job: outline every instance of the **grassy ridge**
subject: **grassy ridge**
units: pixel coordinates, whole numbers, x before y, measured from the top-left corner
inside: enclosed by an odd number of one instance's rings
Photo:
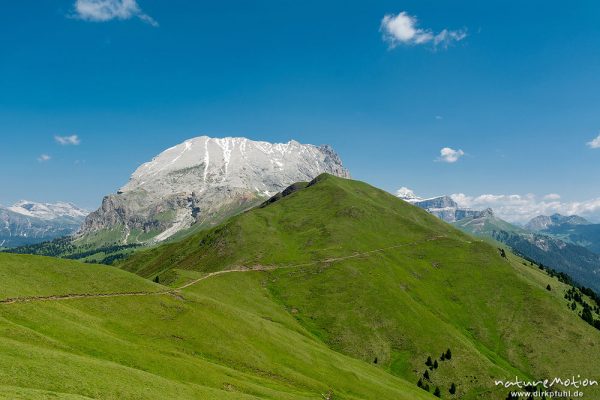
[[[433,382],[446,390],[453,381],[457,384],[460,398],[505,398],[508,391],[495,389],[492,380],[519,377],[548,378],[581,374],[593,379],[600,374],[600,367],[585,360],[600,356],[600,334],[567,309],[563,285],[552,279],[553,292],[545,290],[546,275],[513,259],[502,258],[495,247],[464,234],[423,211],[366,184],[322,175],[317,182],[266,207],[249,211],[212,230],[202,232],[183,241],[136,254],[121,267],[147,277],[169,276],[174,269],[206,272],[242,266],[296,266],[270,272],[265,284],[274,298],[308,331],[334,349],[367,362],[373,363],[392,374],[416,383],[425,369],[424,362],[428,355],[435,357],[450,347],[457,356],[431,373]],[[340,261],[311,264],[317,260],[325,260],[403,244],[412,245]]]

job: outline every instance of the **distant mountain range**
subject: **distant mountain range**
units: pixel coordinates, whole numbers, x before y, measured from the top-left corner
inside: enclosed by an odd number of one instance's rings
[[[492,211],[488,211],[476,217],[468,217],[453,224],[462,230],[477,236],[492,238],[511,247],[516,252],[530,259],[561,272],[566,273],[579,283],[600,292],[600,255],[593,252],[584,247],[545,234],[533,232],[513,225],[495,216]]]
[[[564,216],[560,214],[554,214],[549,216],[544,215],[540,215],[530,220],[525,226],[525,228],[531,231],[542,231],[554,227],[564,225],[570,225],[574,226],[579,225],[588,225],[592,223],[583,218],[579,216],[575,215],[568,216]]]
[[[258,205],[295,182],[308,181],[323,173],[328,173],[338,177],[349,178],[350,174],[335,151],[328,145],[318,146],[291,141],[287,143],[271,143],[240,138],[213,138],[202,136],[189,140],[165,150],[135,170],[128,183],[114,193],[104,197],[101,207],[87,216],[80,230],[71,238],[57,240],[53,242],[16,249],[21,253],[60,256],[109,263],[131,251],[132,248],[175,239],[201,229],[213,226],[232,216]]]
[[[521,255],[558,271],[566,273],[582,285],[591,287],[600,292],[600,225],[591,223],[580,216],[564,216],[557,214],[550,216],[539,216],[531,220],[522,228],[498,218],[491,209],[479,211],[460,207],[457,203],[448,196],[441,196],[428,199],[420,199],[409,189],[403,188],[396,194],[400,198],[429,212],[465,231],[474,235],[491,239],[505,244]]]
[[[537,216],[526,224],[526,228],[532,231],[551,236],[583,247],[595,253],[600,254],[600,224],[594,224],[579,216],[574,215],[570,216],[563,216],[559,214],[555,214],[551,216]]]
[[[38,243],[75,233],[79,228],[89,212],[70,203],[61,202],[57,203],[40,203],[22,200],[9,207],[0,206],[0,248],[7,248]]]
[[[425,199],[416,196],[413,191],[404,187],[397,192],[397,196],[403,200],[426,210],[447,222],[455,222],[468,217],[478,216],[482,211],[479,211],[461,207],[449,196],[442,196]]]

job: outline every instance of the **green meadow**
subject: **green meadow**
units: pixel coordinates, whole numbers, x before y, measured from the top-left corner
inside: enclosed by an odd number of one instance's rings
[[[466,234],[387,193],[360,182],[323,175],[308,185],[298,185],[295,191],[274,201],[233,217],[221,225],[148,250],[139,251],[114,268],[42,257],[0,254],[1,298],[86,293],[147,293],[143,296],[95,297],[0,304],[0,398],[201,399],[433,399],[436,386],[442,398],[469,399],[505,399],[509,390],[494,386],[494,379],[537,379],[578,376],[599,379],[600,333],[569,309],[564,294],[568,287],[509,253],[503,258],[496,247]],[[600,396],[598,386],[584,390],[587,399]],[[425,365],[429,356],[436,365]],[[417,387],[419,381],[430,390]],[[450,349],[452,357],[442,357]]]

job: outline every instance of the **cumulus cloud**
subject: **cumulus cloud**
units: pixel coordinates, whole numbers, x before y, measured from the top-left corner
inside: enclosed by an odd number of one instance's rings
[[[408,45],[418,45],[429,44],[436,48],[439,46],[446,48],[453,42],[457,42],[463,40],[467,35],[466,29],[456,30],[452,30],[444,29],[437,34],[428,29],[423,29],[418,27],[418,21],[416,17],[410,15],[404,11],[397,14],[388,14],[383,17],[380,27],[384,39],[389,45],[391,49],[401,44]]]
[[[80,139],[77,135],[63,136],[58,136],[58,135],[54,137],[54,138],[56,142],[62,145],[79,145],[80,143]]]
[[[551,193],[546,195],[542,198],[545,200],[558,200],[562,197],[558,194],[554,193]]]
[[[593,149],[597,149],[600,148],[600,136],[599,134],[596,138],[591,141],[587,143],[587,146]]]
[[[40,163],[49,161],[51,158],[52,157],[46,154],[41,154],[37,159]]]
[[[143,12],[135,0],[76,0],[74,5],[75,17],[84,20],[98,22],[104,22],[116,19],[120,20],[124,20],[136,17],[145,22],[155,27],[159,25],[157,21]]]
[[[540,199],[536,196],[532,194],[521,195],[515,194],[485,194],[477,196],[469,196],[461,193],[451,195],[451,198],[463,207],[478,209],[492,208],[499,217],[511,222],[524,223],[539,215],[550,215],[556,213],[567,215],[579,215],[597,220],[600,216],[600,198],[583,201],[567,202],[561,202],[559,194],[551,194],[544,196]]]
[[[463,150],[460,149],[456,150],[453,149],[448,147],[445,147],[440,150],[440,157],[436,160],[439,161],[449,163],[454,163],[458,161],[465,154]]]

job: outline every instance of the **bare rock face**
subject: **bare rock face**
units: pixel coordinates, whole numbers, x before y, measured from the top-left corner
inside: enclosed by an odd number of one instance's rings
[[[202,136],[188,140],[161,153],[150,161],[140,166],[133,174],[128,183],[116,193],[105,197],[100,208],[88,216],[78,236],[82,238],[93,236],[104,237],[119,243],[153,243],[162,241],[185,229],[197,224],[208,226],[218,223],[229,216],[256,205],[295,182],[311,180],[323,172],[342,177],[350,177],[339,157],[330,146],[318,146],[301,144],[295,141],[283,144],[253,141],[245,138],[213,138]]]

